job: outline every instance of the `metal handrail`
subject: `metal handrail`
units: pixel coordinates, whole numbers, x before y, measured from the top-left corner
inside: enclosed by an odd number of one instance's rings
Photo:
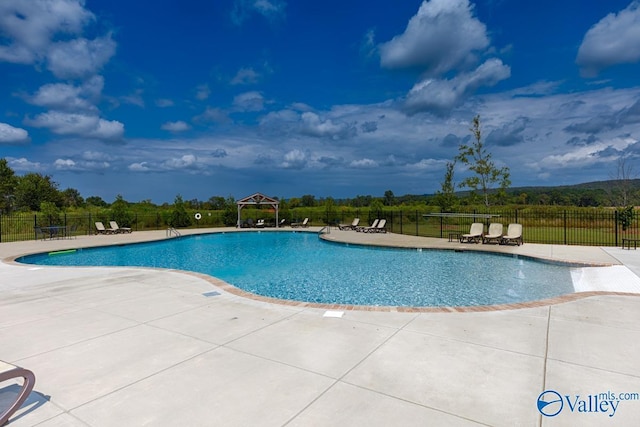
[[[175,237],[180,237],[181,235],[181,233],[176,229],[172,227],[168,227],[166,231],[166,237],[170,237],[173,235],[177,236]]]

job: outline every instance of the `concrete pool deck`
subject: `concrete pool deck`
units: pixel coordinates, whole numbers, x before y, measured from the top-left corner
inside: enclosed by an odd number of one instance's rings
[[[604,405],[593,398],[601,393],[640,393],[640,298],[631,292],[640,292],[640,251],[608,248],[526,244],[519,247],[494,247],[490,249],[527,256],[601,266],[582,269],[577,279],[590,291],[610,291],[550,304],[484,312],[417,312],[346,310],[340,313],[306,305],[281,304],[240,296],[216,279],[170,270],[127,268],[73,268],[20,265],[10,260],[22,254],[165,238],[165,230],[108,236],[83,236],[73,240],[33,241],[0,244],[0,338],[0,359],[34,371],[37,385],[24,407],[12,418],[10,426],[118,426],[125,425],[256,426],[519,425],[566,426],[635,425],[640,417],[640,400],[627,400]],[[391,234],[366,234],[333,230],[325,238],[351,243],[451,249],[489,249],[489,245],[474,245]],[[555,417],[542,417],[536,406],[539,394],[552,389],[565,396],[562,411]],[[0,406],[13,386],[0,388]],[[208,231],[191,229],[182,234]]]

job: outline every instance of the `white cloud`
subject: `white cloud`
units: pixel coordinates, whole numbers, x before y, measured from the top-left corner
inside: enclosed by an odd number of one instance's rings
[[[570,151],[565,153],[546,156],[538,162],[531,162],[528,166],[536,170],[542,168],[559,169],[568,167],[575,168],[586,167],[599,162],[610,160],[615,160],[618,156],[610,155],[611,150],[621,152],[628,147],[638,142],[638,141],[632,138],[616,138],[589,145],[576,147]]]
[[[96,115],[92,115],[75,113],[68,113],[56,111],[50,111],[38,115],[33,119],[26,119],[27,124],[36,127],[44,127],[59,135],[75,135],[103,139],[118,139],[122,137],[124,132],[124,125],[117,121],[110,121],[102,119]]]
[[[0,145],[7,144],[20,144],[29,142],[30,139],[27,131],[23,129],[14,127],[8,124],[0,122]]]
[[[32,172],[34,171],[41,170],[44,168],[40,162],[32,162],[25,158],[6,158],[9,165],[13,170],[18,171]]]
[[[251,68],[241,68],[236,74],[233,78],[230,83],[233,85],[244,85],[253,84],[257,83],[260,76],[258,73]]]
[[[449,80],[427,79],[415,85],[407,95],[404,105],[405,110],[411,114],[426,111],[441,115],[447,114],[454,108],[460,105],[466,97],[482,86],[492,86],[510,76],[510,67],[505,65],[498,59],[490,59],[471,72],[460,74]]]
[[[48,64],[48,68],[56,77],[63,78],[83,78],[97,73],[109,60],[115,54],[116,46],[110,34],[104,37],[88,40],[84,38],[79,38],[69,41],[63,42],[59,42],[52,44],[47,54]]]
[[[136,89],[132,94],[120,97],[119,99],[123,101],[124,103],[137,106],[143,108],[145,107],[145,102],[142,96],[144,90],[140,89]]]
[[[82,160],[78,161],[75,161],[71,159],[56,159],[53,165],[55,169],[59,170],[80,171],[103,171],[109,168],[110,166],[109,162],[89,161]]]
[[[69,159],[57,159],[54,163],[54,167],[57,169],[64,170],[68,170],[73,169],[76,165],[76,164],[73,160]]]
[[[640,62],[640,2],[632,1],[625,9],[616,14],[610,13],[589,29],[585,35],[578,51],[576,62],[580,67],[583,75],[589,77],[594,77],[602,70],[614,65],[626,63]]]
[[[128,166],[128,169],[135,172],[146,172],[150,170],[151,169],[147,166],[147,162],[142,162],[138,163],[134,163]]]
[[[347,123],[343,122],[335,123],[330,119],[322,119],[318,114],[311,112],[306,112],[301,114],[301,133],[311,136],[318,137],[326,137],[332,139],[343,139],[355,136],[357,133],[357,127],[352,123]]]
[[[104,83],[102,76],[95,76],[78,86],[62,83],[48,84],[41,86],[35,94],[26,100],[34,105],[64,111],[87,112],[95,112],[97,110],[94,104],[98,99],[101,94]]]
[[[157,107],[164,108],[170,107],[174,105],[174,103],[172,100],[168,99],[158,99],[154,102]]]
[[[407,165],[407,168],[422,171],[441,171],[445,169],[445,165],[446,161],[444,160],[428,159],[423,159],[418,162],[413,164]]]
[[[264,99],[261,93],[254,91],[250,91],[238,95],[234,97],[233,104],[234,108],[239,111],[250,112],[260,111],[264,109]]]
[[[196,99],[201,100],[205,100],[209,98],[211,92],[209,87],[208,84],[202,84],[196,87]]]
[[[94,19],[94,15],[84,8],[84,0],[42,0],[38,1],[12,0],[1,0],[0,5],[0,30],[8,44],[0,44],[0,61],[4,61],[25,64],[31,64],[42,60],[46,55],[53,37],[58,34],[79,35],[86,24]]]
[[[168,169],[188,169],[193,168],[197,166],[197,157],[192,154],[187,154],[189,155],[184,155],[178,158],[172,158],[164,162],[163,166]]]
[[[365,159],[354,160],[350,162],[350,166],[354,168],[365,169],[374,168],[378,166],[378,162],[374,160],[367,158],[363,158]]]
[[[361,43],[360,50],[361,54],[366,57],[371,57],[377,52],[375,44],[375,32],[373,29],[369,29],[364,35]]]
[[[307,158],[306,154],[302,151],[298,149],[295,149],[288,152],[284,155],[284,160],[281,166],[288,169],[302,169],[307,163]]]
[[[173,122],[168,122],[164,123],[161,127],[162,130],[166,130],[172,132],[180,132],[188,130],[191,128],[186,122],[182,121],[177,121]]]
[[[97,162],[104,162],[111,161],[115,158],[113,156],[107,153],[94,151],[84,151],[81,156],[83,157],[81,158],[88,161]]]
[[[241,25],[251,14],[256,13],[264,17],[273,22],[280,19],[284,18],[286,2],[281,0],[235,0],[233,9],[231,13],[231,19],[234,24]]]
[[[196,116],[193,119],[195,122],[200,123],[214,122],[219,123],[225,123],[230,121],[228,114],[224,111],[218,108],[207,107],[203,113]]]
[[[473,8],[468,0],[432,0],[423,2],[416,15],[411,18],[404,33],[379,46],[381,66],[387,68],[417,68],[425,72],[429,76],[438,76],[455,69],[464,68],[476,62],[475,52],[486,49],[489,45],[485,25],[473,16]]]

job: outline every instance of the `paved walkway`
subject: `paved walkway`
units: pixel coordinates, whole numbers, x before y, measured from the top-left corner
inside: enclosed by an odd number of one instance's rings
[[[0,248],[0,314],[0,359],[35,371],[36,387],[25,407],[12,419],[11,426],[259,426],[518,425],[568,426],[635,425],[640,417],[640,400],[604,403],[600,394],[640,393],[640,298],[631,295],[597,294],[552,305],[485,312],[414,313],[348,310],[340,317],[327,317],[328,310],[301,305],[276,304],[239,296],[215,279],[174,271],[126,268],[71,268],[18,265],[9,259],[30,252],[165,238],[164,231],[112,236],[87,236],[73,240],[3,243]],[[591,248],[525,244],[520,247],[493,247],[523,255],[602,266],[578,269],[586,289],[634,292],[640,278],[640,252],[609,248]],[[357,243],[487,250],[480,246],[389,234],[369,235],[331,230],[330,239]],[[542,417],[535,404],[544,390],[555,390],[563,396],[564,407],[557,417]],[[15,386],[0,388],[0,406]],[[548,405],[547,411],[559,409],[560,403]]]

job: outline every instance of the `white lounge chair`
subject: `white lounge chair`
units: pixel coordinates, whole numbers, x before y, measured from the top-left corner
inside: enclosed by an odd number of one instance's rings
[[[499,244],[503,234],[503,225],[500,223],[491,223],[489,226],[488,233],[483,236],[482,240],[483,244],[489,243],[493,241]]]
[[[97,231],[96,230],[96,234],[112,234],[116,231],[112,228],[108,229],[106,229],[103,223],[99,221],[98,221],[94,223]]]
[[[265,226],[265,220],[263,219],[258,219],[255,225],[256,228],[264,228]]]
[[[309,218],[307,217],[300,223],[293,223],[292,222],[291,227],[298,228],[296,227],[301,227],[305,228],[309,226]]]
[[[364,231],[371,233],[386,233],[386,219],[380,219],[380,220],[375,227],[370,227]]]
[[[482,239],[482,236],[484,231],[484,227],[483,223],[472,223],[469,234],[462,234],[460,237],[460,243],[469,242],[479,243]]]
[[[360,219],[358,218],[354,218],[351,224],[339,224],[338,226],[340,230],[355,230],[357,227],[359,223]]]
[[[523,244],[522,229],[522,224],[512,223],[508,225],[507,233],[501,238],[500,243],[503,244],[509,244],[515,242],[518,246]]]
[[[132,229],[127,227],[119,227],[116,221],[110,221],[110,226],[114,233],[131,233],[132,231]]]
[[[378,224],[380,220],[379,219],[375,219],[371,225],[372,226],[366,227],[368,226],[360,226],[356,228],[356,231],[361,232],[367,232],[371,229],[377,227]]]

